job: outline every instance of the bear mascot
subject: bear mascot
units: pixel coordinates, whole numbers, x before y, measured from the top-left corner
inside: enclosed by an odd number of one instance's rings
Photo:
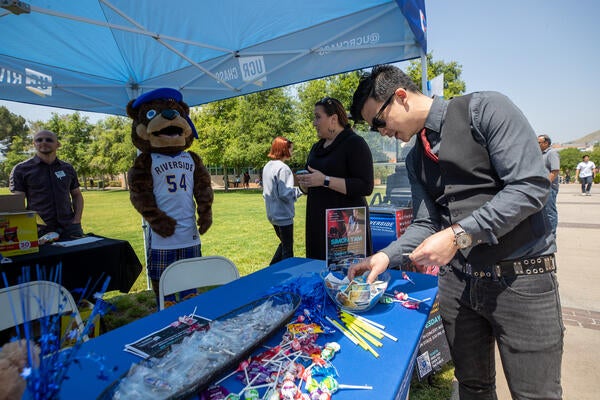
[[[143,94],[136,99],[131,100],[127,106],[127,114],[132,120],[131,142],[141,151],[127,175],[131,203],[147,222],[151,229],[149,233],[149,244],[148,271],[154,291],[158,295],[158,285],[161,273],[172,263],[181,259],[201,256],[200,235],[205,233],[212,224],[212,213],[213,193],[210,174],[199,156],[188,150],[197,134],[189,115],[189,108],[179,91],[171,88],[161,88]]]

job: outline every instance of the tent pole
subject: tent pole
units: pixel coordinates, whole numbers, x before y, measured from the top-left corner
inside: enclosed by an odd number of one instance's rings
[[[420,49],[421,55],[422,79],[422,91],[425,95],[430,96],[430,92],[428,89],[427,81],[428,83],[427,74],[427,56],[423,50],[422,48]]]

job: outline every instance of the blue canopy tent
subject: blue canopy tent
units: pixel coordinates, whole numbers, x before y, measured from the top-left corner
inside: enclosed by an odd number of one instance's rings
[[[424,67],[426,50],[426,25],[424,0],[303,0],[229,0],[211,1],[181,0],[171,3],[160,0],[131,1],[127,0],[32,0],[28,1],[0,0],[0,99],[91,112],[124,115],[127,102],[145,92],[160,87],[173,87],[182,91],[186,102],[192,106],[362,68],[421,57]]]
[[[161,0],[28,0],[0,0],[0,99],[17,102],[108,114],[125,115],[128,101],[148,91],[161,87],[173,87],[181,91],[187,104],[193,106],[363,68],[421,57],[424,81],[422,87],[426,88],[426,24],[424,0],[219,0],[181,0],[172,3]]]

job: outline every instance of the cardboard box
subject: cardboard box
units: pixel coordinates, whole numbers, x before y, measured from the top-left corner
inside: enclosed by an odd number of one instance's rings
[[[37,213],[32,211],[23,211],[19,212],[0,212],[0,254],[5,257],[8,257],[22,254],[35,253],[39,251],[38,235],[36,217]]]
[[[73,346],[81,333],[73,332],[78,328],[76,322],[72,315],[65,314],[61,318],[61,331],[62,347],[66,347]],[[83,323],[82,330],[88,322],[94,307],[92,303],[84,299],[79,304],[78,309]],[[89,331],[87,332],[88,338],[93,338],[100,335],[100,327],[101,323],[100,319],[100,315],[95,315],[94,319],[90,323]]]
[[[22,192],[17,194],[0,194],[0,212],[18,212],[25,211],[26,207],[25,206],[25,196]]]

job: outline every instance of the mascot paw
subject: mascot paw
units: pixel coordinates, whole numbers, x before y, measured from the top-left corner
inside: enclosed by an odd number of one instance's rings
[[[168,237],[174,234],[176,226],[176,222],[173,218],[169,217],[165,217],[151,224],[152,229],[157,233],[163,237]]]
[[[212,224],[212,218],[207,218],[209,219],[199,219],[197,220],[198,230],[201,235],[202,235],[208,231]]]

